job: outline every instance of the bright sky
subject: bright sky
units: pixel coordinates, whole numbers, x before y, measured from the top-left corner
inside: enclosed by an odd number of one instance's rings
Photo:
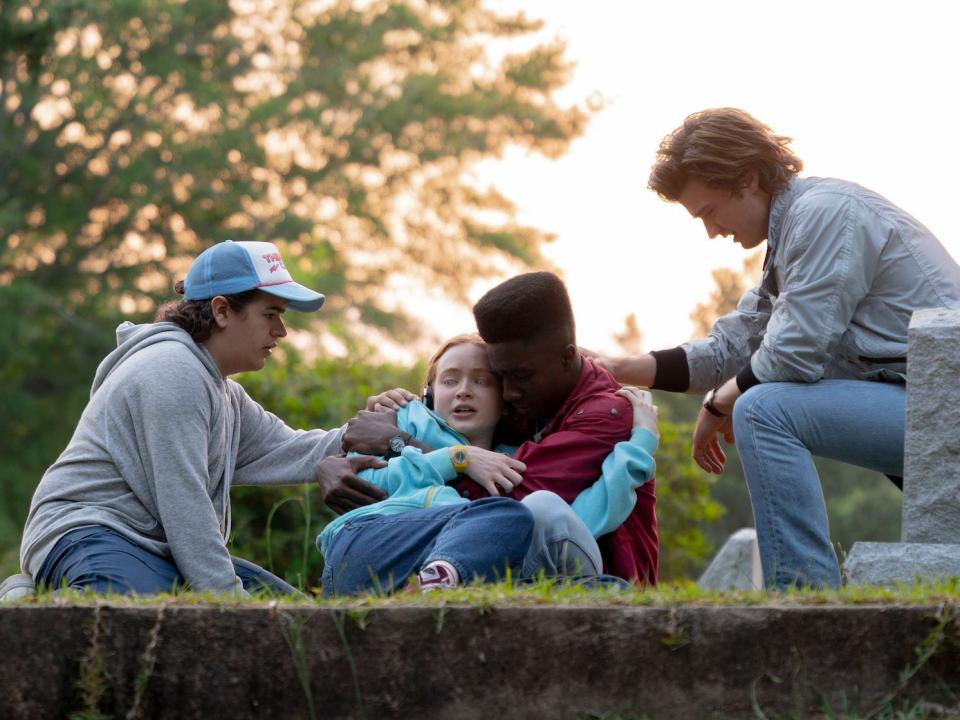
[[[928,0],[915,1],[809,0],[805,2],[692,0],[682,3],[609,0],[488,0],[489,6],[502,10],[523,9],[529,16],[546,20],[543,40],[561,37],[577,67],[571,84],[560,96],[564,102],[582,101],[595,92],[609,101],[565,157],[555,162],[519,151],[481,166],[478,177],[495,185],[519,205],[519,219],[554,233],[559,237],[544,253],[561,268],[573,300],[581,345],[613,351],[612,333],[622,330],[625,316],[635,312],[646,350],[672,346],[691,336],[690,310],[713,289],[711,269],[722,266],[740,269],[745,253],[729,239],[708,240],[701,224],[691,219],[680,205],[664,203],[646,188],[646,178],[660,140],[691,112],[717,106],[740,106],[780,133],[794,138],[793,146],[805,163],[804,174],[845,178],[880,192],[924,222],[960,260],[960,215],[956,208],[960,162],[960,44],[956,40],[953,3]],[[438,304],[425,311],[443,336],[473,328],[470,312]]]

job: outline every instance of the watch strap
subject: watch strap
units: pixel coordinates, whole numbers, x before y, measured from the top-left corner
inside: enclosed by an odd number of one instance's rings
[[[450,453],[451,461],[455,470],[459,474],[466,472],[469,462],[469,452],[466,446],[462,445],[455,445],[450,448]]]
[[[719,410],[715,405],[714,402],[716,392],[716,388],[709,391],[705,397],[702,407],[715,417],[722,418],[728,417],[728,415]]]

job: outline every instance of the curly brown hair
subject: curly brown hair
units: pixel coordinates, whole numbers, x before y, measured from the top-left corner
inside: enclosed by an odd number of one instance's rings
[[[660,146],[648,180],[648,187],[666,201],[677,202],[688,179],[697,178],[709,186],[732,192],[738,189],[747,173],[753,171],[758,172],[760,188],[772,195],[785,189],[791,177],[802,170],[803,163],[788,146],[792,138],[779,135],[744,111],[736,108],[715,108],[689,115],[681,126],[665,137]]]
[[[201,300],[174,300],[159,306],[154,320],[174,323],[190,334],[192,339],[198,343],[203,343],[211,337],[215,323],[213,319],[210,299]],[[242,312],[262,292],[256,288],[243,292],[223,296],[228,302],[234,312]],[[174,288],[179,295],[184,295],[184,281],[177,281]]]

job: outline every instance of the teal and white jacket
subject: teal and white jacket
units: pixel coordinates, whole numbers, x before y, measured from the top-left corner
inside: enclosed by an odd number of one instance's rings
[[[470,444],[463,436],[453,429],[438,415],[418,401],[412,401],[397,412],[397,427],[438,450],[425,453],[414,447],[407,446],[399,457],[390,458],[386,467],[362,470],[358,475],[381,488],[390,496],[385,500],[353,510],[340,516],[326,526],[317,539],[317,547],[325,556],[334,536],[349,522],[368,515],[390,515],[437,506],[463,504],[470,502],[446,483],[457,479],[448,448],[457,444]],[[602,465],[600,479],[577,496],[571,506],[596,538],[615,529],[628,517],[636,502],[635,489],[655,475],[654,453],[659,441],[649,430],[634,427],[629,440],[618,443]],[[500,444],[495,450],[510,455],[516,448]]]

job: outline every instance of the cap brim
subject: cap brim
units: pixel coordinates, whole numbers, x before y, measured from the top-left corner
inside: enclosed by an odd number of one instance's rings
[[[288,302],[288,308],[303,312],[313,312],[319,310],[324,303],[325,296],[295,282],[282,283],[284,284],[262,286],[257,289],[282,298]]]

